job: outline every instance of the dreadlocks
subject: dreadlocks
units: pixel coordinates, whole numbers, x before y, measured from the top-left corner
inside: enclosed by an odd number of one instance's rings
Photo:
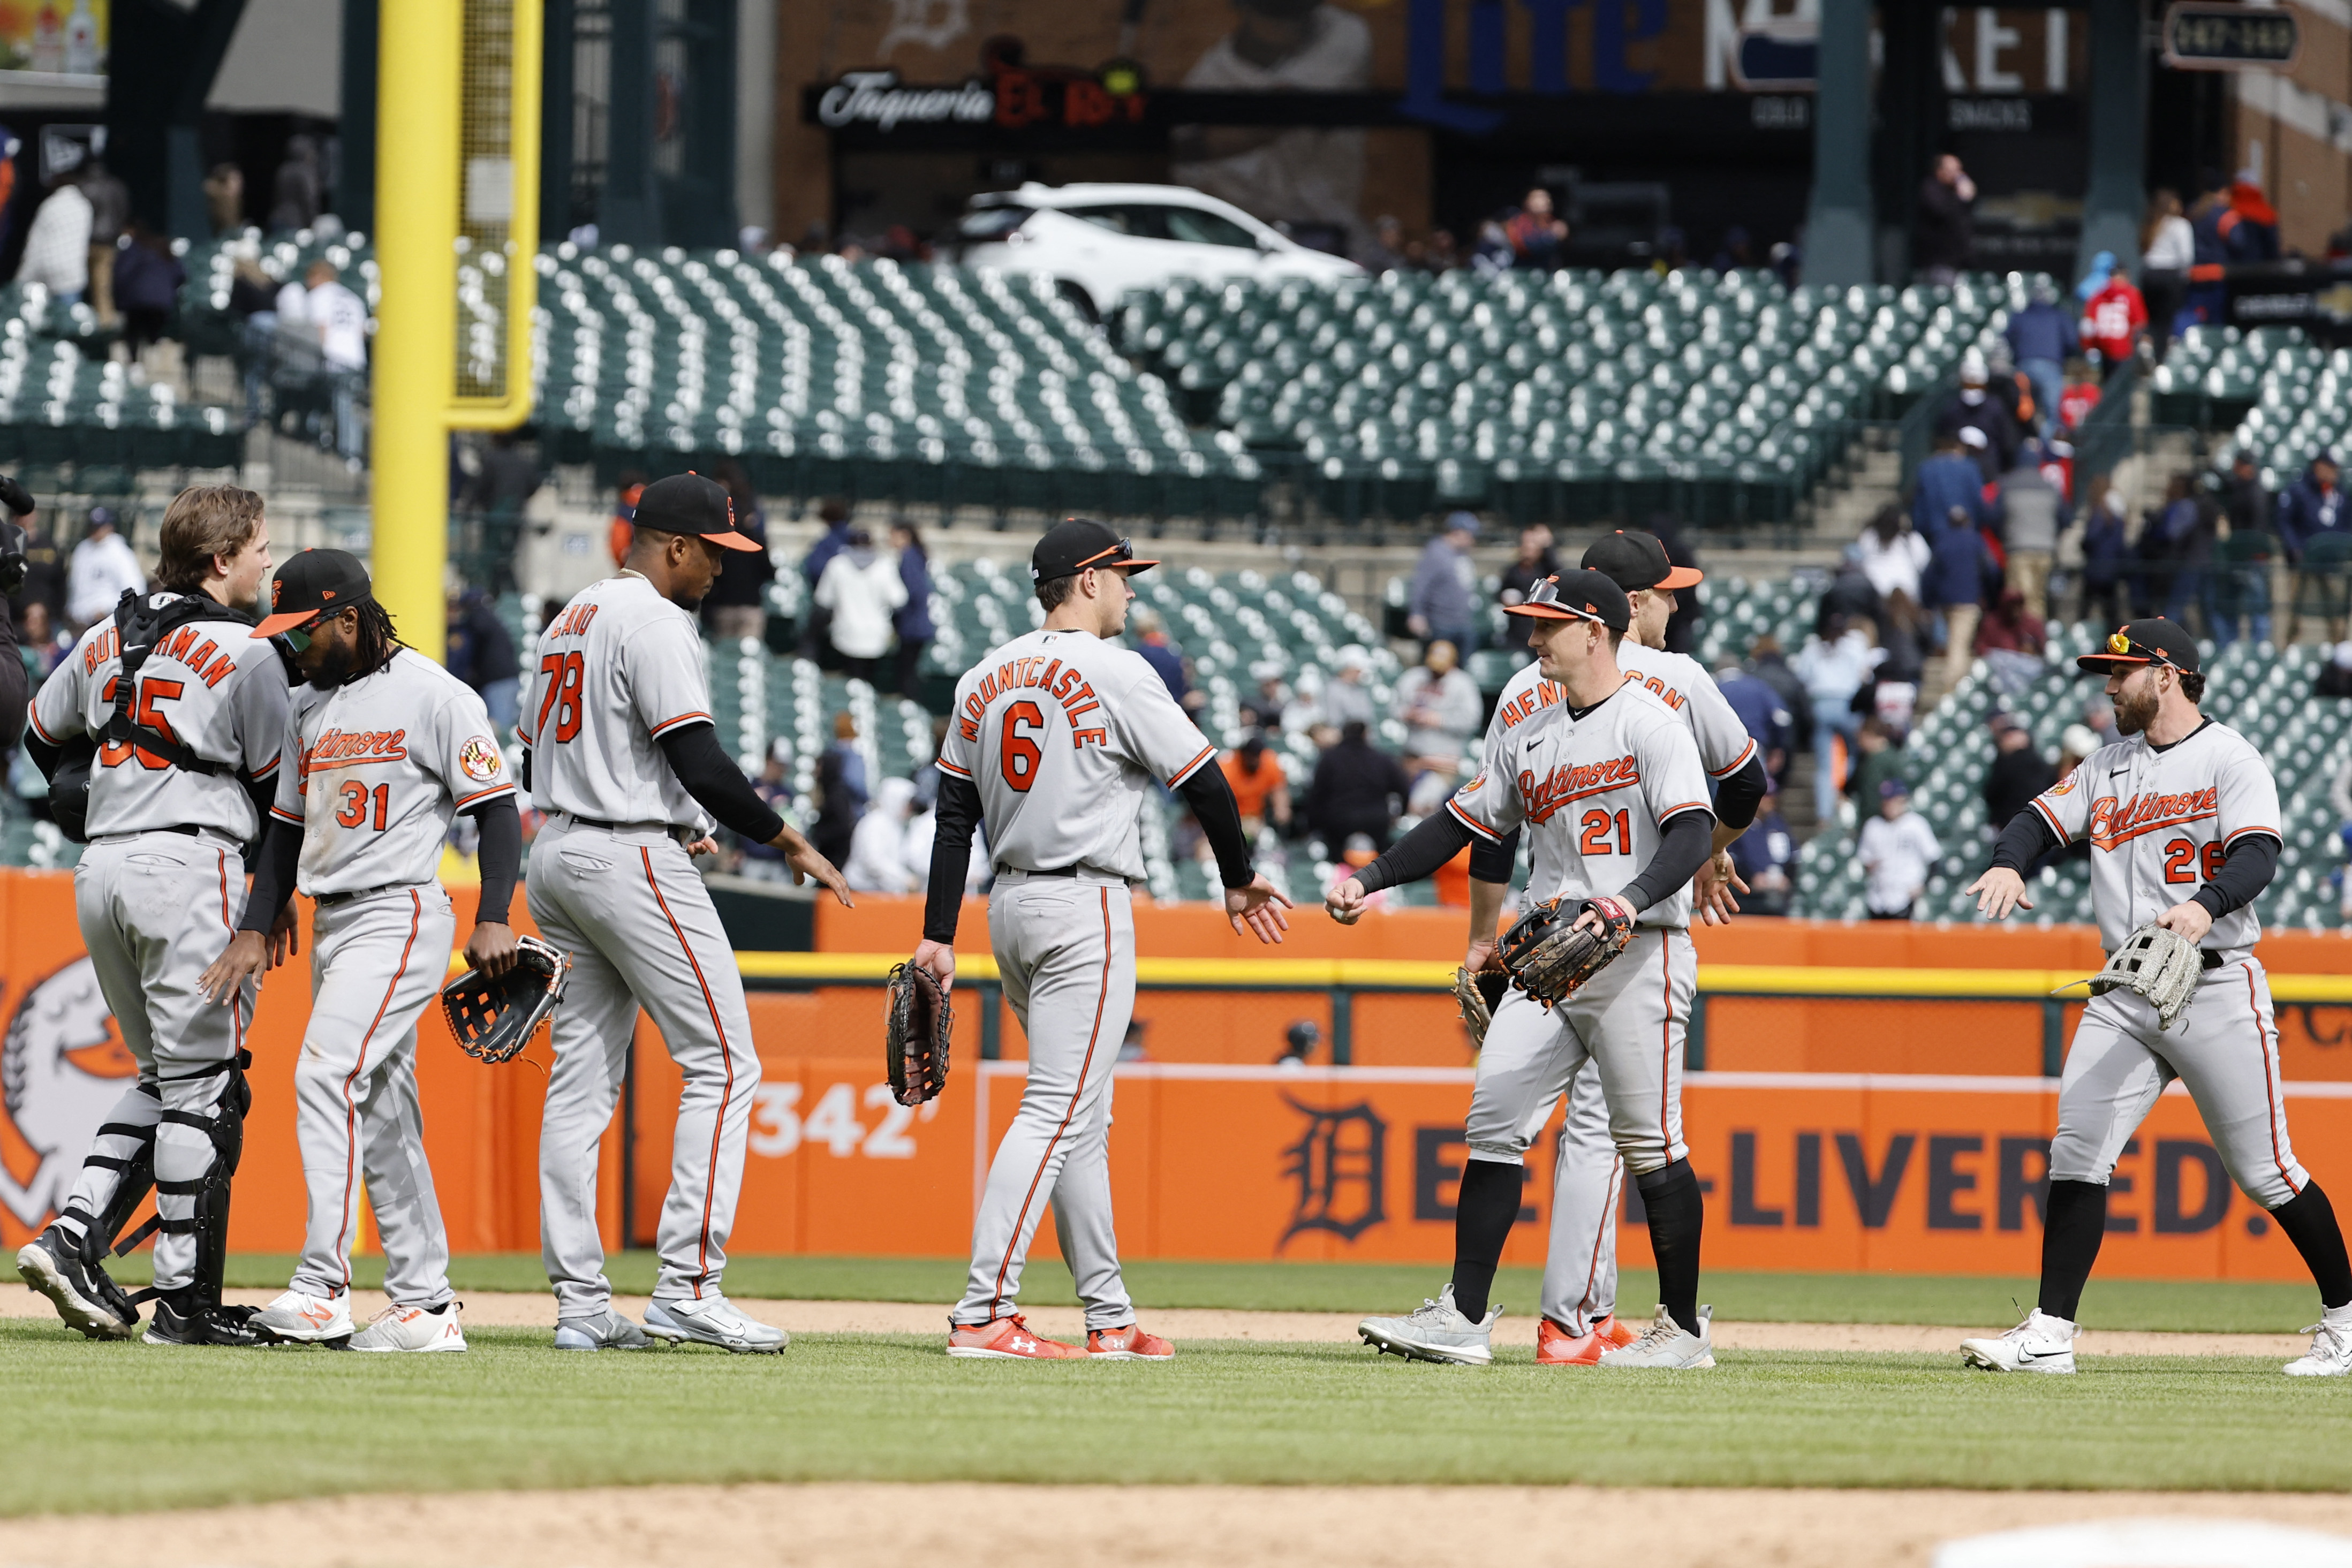
[[[354,681],[373,674],[387,665],[402,646],[391,616],[373,597],[362,600],[353,607],[358,614],[353,664],[346,681]]]

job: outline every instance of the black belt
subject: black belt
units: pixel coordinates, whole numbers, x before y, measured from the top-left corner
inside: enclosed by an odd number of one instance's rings
[[[2225,961],[2222,954],[2217,950],[2202,949],[2200,953],[2201,968],[2205,971],[2211,971],[2222,967]]]
[[[1081,867],[1076,863],[1068,866],[1058,868],[1030,870],[1025,868],[1009,868],[1022,871],[1024,875],[1030,877],[1073,878],[1080,874]]]
[[[419,887],[425,884],[383,884],[372,888],[317,895],[312,900],[314,907],[328,908],[380,894]]]
[[[613,832],[639,831],[644,825],[619,822],[586,817],[564,812],[573,823]],[[692,841],[696,835],[691,829],[672,824],[661,824],[661,831],[682,843]]]

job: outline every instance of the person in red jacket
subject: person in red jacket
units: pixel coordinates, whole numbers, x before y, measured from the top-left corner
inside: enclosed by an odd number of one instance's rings
[[[2079,333],[2085,346],[2096,351],[2104,373],[2108,375],[2132,356],[2148,319],[2146,302],[2139,289],[2116,266],[2113,253],[2102,251],[2094,260],[2091,275],[2084,280],[2084,308]]]

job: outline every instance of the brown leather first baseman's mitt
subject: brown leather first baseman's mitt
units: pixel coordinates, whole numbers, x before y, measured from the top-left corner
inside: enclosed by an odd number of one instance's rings
[[[931,973],[909,964],[898,964],[888,973],[886,1006],[886,1050],[888,1076],[894,1099],[902,1106],[915,1106],[932,1100],[943,1091],[948,1077],[953,1009]]]
[[[1496,950],[1514,987],[1549,1007],[1571,996],[1623,950],[1633,934],[1634,911],[1622,900],[1605,895],[1582,900],[1551,899],[1531,907],[1505,933]],[[1588,910],[1597,916],[1599,929],[1578,927],[1577,921]]]

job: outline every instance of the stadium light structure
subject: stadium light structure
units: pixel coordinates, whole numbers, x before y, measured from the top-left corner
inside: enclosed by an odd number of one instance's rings
[[[531,404],[531,318],[536,298],[543,0],[386,0],[381,8],[375,236],[381,290],[373,370],[373,572],[377,596],[396,618],[404,642],[436,659],[444,655],[448,533],[448,433],[453,429],[510,429],[529,419]]]

